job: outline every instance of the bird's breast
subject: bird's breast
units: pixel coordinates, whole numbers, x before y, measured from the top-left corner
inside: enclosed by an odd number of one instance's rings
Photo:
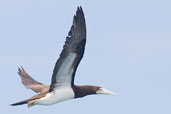
[[[74,98],[75,94],[74,96],[74,92],[72,88],[70,87],[61,87],[57,88],[53,91],[49,93],[44,97],[36,101],[35,104],[42,105],[48,105],[55,104],[55,103],[67,100]]]

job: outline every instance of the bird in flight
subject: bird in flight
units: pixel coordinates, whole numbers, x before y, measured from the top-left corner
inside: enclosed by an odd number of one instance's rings
[[[63,101],[75,98],[80,98],[88,95],[97,94],[110,94],[115,95],[115,93],[105,89],[99,86],[85,85],[81,86],[79,85],[75,85],[74,82],[75,74],[78,66],[84,54],[85,47],[86,41],[86,24],[84,15],[83,11],[81,7],[78,7],[73,19],[73,23],[67,37],[61,53],[59,58],[56,63],[54,68],[51,80],[51,85],[49,86],[41,83],[35,80],[30,76],[26,73],[26,71],[22,67],[18,69],[18,74],[20,75],[22,82],[26,88],[32,89],[34,91],[39,94],[32,97],[22,101],[12,104],[11,105],[11,106],[15,106],[24,104],[28,104],[28,107],[31,107],[35,105],[50,105]]]

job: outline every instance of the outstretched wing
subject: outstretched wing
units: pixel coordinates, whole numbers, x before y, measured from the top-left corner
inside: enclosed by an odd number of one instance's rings
[[[41,83],[37,81],[30,77],[24,69],[23,67],[19,68],[18,69],[18,73],[20,76],[23,84],[26,88],[31,89],[36,92],[42,92],[50,88],[48,87],[50,86]]]
[[[70,86],[74,85],[74,81],[75,73],[80,62],[83,56],[85,47],[86,39],[86,27],[85,20],[82,8],[78,6],[76,14],[73,19],[73,23],[66,39],[65,46],[64,44],[63,49],[60,55],[60,58],[57,60],[53,73],[50,87],[50,91],[53,91],[54,88],[61,86]]]

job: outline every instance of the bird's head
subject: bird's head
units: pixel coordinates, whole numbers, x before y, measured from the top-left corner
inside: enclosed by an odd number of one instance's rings
[[[97,88],[95,93],[98,94],[104,94],[117,95],[117,94],[113,92],[108,90],[101,87],[99,87]]]
[[[83,86],[73,86],[73,89],[75,93],[75,98],[83,97],[88,95],[97,94],[106,94],[115,95],[117,94],[113,92],[105,89],[101,87],[97,86],[85,85]]]

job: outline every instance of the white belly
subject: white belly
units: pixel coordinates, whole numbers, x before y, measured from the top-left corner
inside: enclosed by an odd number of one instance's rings
[[[55,104],[55,103],[63,101],[74,98],[74,92],[72,88],[70,87],[59,87],[61,88],[56,88],[56,90],[49,93],[44,97],[36,101],[35,100],[35,104],[40,105],[48,105]]]

